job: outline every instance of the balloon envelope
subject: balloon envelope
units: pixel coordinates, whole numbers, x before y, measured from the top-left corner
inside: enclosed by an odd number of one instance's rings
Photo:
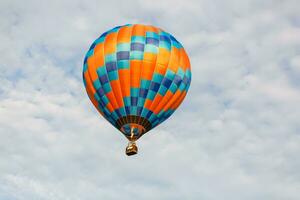
[[[187,93],[191,80],[191,72],[189,59],[183,47],[173,36],[159,28],[153,26],[136,24],[130,25],[118,26],[104,33],[93,42],[84,60],[83,75],[84,84],[89,97],[92,102],[99,112],[114,126],[119,130],[131,141],[135,141],[144,134],[167,119],[176,109],[180,105]]]

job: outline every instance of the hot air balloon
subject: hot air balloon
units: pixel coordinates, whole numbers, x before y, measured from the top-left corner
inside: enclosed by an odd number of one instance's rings
[[[170,117],[178,107],[186,96],[191,80],[191,70],[188,56],[183,47],[172,35],[159,28],[149,25],[131,24],[116,27],[104,33],[93,42],[86,55],[84,60],[83,71],[83,81],[89,98],[101,115],[123,134],[129,141],[126,151],[126,155],[133,155],[137,153],[138,149],[135,142],[143,135]]]

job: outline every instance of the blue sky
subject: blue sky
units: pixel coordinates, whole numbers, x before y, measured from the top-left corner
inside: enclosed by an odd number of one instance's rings
[[[300,196],[300,122],[300,31],[299,0],[277,1],[215,1],[209,0],[119,1],[36,1],[30,0],[25,2],[9,1],[0,2],[0,200],[40,200],[149,199],[188,199],[217,200],[221,199],[244,200],[298,200]],[[139,155],[132,157],[125,156],[126,139],[98,114],[87,97],[81,78],[83,58],[91,43],[103,32],[115,26],[128,23],[153,24],[173,34],[184,46],[190,57],[192,67],[193,79],[188,95],[181,106],[170,119],[141,138],[138,143],[140,148]]]

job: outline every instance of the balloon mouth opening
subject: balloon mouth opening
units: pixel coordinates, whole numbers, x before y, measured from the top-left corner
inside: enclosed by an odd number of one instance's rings
[[[145,129],[144,127],[138,124],[132,123],[128,123],[130,124],[126,124],[121,127],[121,131],[130,141],[134,141],[136,140],[144,134],[146,130]]]
[[[152,128],[152,124],[147,119],[140,116],[132,115],[128,115],[118,119],[116,123],[116,128],[118,128],[124,135],[129,141],[135,141],[141,137],[141,136],[147,132]]]

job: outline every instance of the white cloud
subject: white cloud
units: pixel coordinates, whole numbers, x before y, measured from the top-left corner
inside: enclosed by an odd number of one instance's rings
[[[299,105],[300,100],[299,35],[300,26],[297,1],[185,1],[132,1],[92,1],[86,2],[76,1],[26,2],[8,1],[0,3],[0,51],[1,55],[0,70],[0,199],[16,200],[31,199],[71,199],[186,199],[284,199],[299,200],[300,180],[298,153],[300,149]],[[190,56],[193,73],[192,85],[186,100],[170,119],[139,140],[140,153],[134,157],[125,157],[124,152],[126,139],[97,113],[90,103],[84,90],[81,75],[83,57],[90,43],[100,34],[113,26],[136,22],[154,24],[175,35],[184,45]]]

